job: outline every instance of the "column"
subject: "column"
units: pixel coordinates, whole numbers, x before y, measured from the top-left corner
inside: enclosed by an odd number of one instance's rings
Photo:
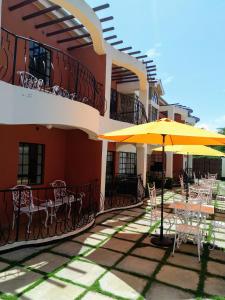
[[[102,141],[102,150],[101,167],[101,184],[100,189],[101,193],[103,196],[104,198],[105,194],[105,190],[106,174],[106,166],[107,158],[108,142],[106,141]]]
[[[174,178],[173,177],[173,153],[171,152],[167,152],[166,155],[166,177]]]
[[[137,155],[137,174],[140,175],[141,175],[143,182],[144,188],[146,184],[146,180],[147,164],[147,145],[143,144],[138,144],[136,145]]]

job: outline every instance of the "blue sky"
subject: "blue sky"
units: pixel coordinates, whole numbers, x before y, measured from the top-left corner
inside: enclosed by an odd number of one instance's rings
[[[118,38],[124,41],[124,46],[133,46],[133,49],[140,50],[144,53],[148,53],[153,58],[157,65],[157,74],[162,80],[165,91],[165,99],[170,103],[180,103],[190,107],[194,110],[193,114],[201,118],[200,125],[214,130],[219,127],[225,127],[225,37],[224,33],[225,23],[225,0],[110,0],[106,1],[92,0],[86,0],[93,7],[108,2],[111,7],[98,13],[99,17],[113,15],[115,20],[104,24],[103,28],[111,24],[115,27],[114,33],[118,35]]]

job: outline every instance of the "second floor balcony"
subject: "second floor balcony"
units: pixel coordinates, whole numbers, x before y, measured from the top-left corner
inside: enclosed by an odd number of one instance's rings
[[[148,122],[148,119],[146,113],[145,108],[143,104],[139,99],[138,95],[123,94],[111,88],[110,116],[110,118],[116,120],[123,122],[125,122],[138,125],[138,124],[142,124]]]
[[[68,54],[60,50],[45,44],[40,43],[31,39],[16,35],[3,28],[2,27],[1,32],[0,75],[0,80],[4,81],[11,84],[38,91],[60,96],[68,99],[86,104],[98,110],[101,115],[104,115],[105,111],[105,101],[103,84],[98,82],[93,74],[89,70],[88,68]]]

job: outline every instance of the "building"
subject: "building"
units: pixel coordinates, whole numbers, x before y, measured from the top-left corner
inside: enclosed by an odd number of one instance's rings
[[[194,126],[200,119],[197,117],[192,115],[193,110],[188,107],[182,105],[178,103],[173,104],[169,104],[162,96],[164,95],[162,85],[160,81],[159,84],[154,84],[154,90],[153,94],[154,96],[152,101],[151,99],[151,107],[150,111],[152,111],[154,115],[151,115],[152,120],[156,118],[168,118],[176,121]],[[186,169],[187,165],[187,157],[183,155],[171,153],[167,152],[166,154],[166,167],[165,165],[166,173],[166,177],[177,179],[181,173],[183,169]],[[148,165],[147,169],[152,178],[161,176],[162,162],[161,152],[153,152],[154,146],[149,145],[148,148]],[[192,169],[192,156],[189,156],[188,163],[188,168]],[[158,89],[158,85],[162,88],[156,93],[156,89]],[[159,99],[156,102],[155,99]]]
[[[93,223],[96,213],[105,209],[138,204],[141,200],[139,191],[146,181],[146,163],[147,147],[143,145],[138,146],[101,141],[96,137],[101,133],[147,122],[149,97],[149,82],[154,82],[152,61],[147,59],[145,55],[138,55],[140,51],[129,51],[130,47],[115,48],[121,41],[112,42],[116,35],[109,35],[113,28],[108,23],[112,20],[112,16],[99,19],[97,15],[98,11],[108,7],[108,5],[92,8],[83,0],[72,1],[49,0],[15,0],[11,1],[3,0],[1,8],[1,51],[0,84],[1,95],[0,104],[0,129],[1,139],[0,158],[1,172],[0,177],[2,221],[0,227],[2,239],[0,244],[7,247],[23,242],[64,237]],[[64,181],[73,191],[73,195],[66,198],[64,194],[56,202],[56,191],[50,184],[56,180]],[[18,185],[25,185],[31,187],[28,193],[10,189]],[[59,187],[59,195],[67,192],[67,188]],[[55,223],[60,223],[63,227],[52,229]],[[77,213],[71,218],[72,207]],[[6,226],[9,234],[5,236]],[[37,221],[38,216],[42,221]]]

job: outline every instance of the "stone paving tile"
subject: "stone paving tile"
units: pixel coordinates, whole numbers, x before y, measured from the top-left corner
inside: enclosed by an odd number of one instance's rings
[[[155,262],[140,258],[129,255],[123,259],[117,266],[115,267],[128,272],[134,272],[142,275],[149,276],[153,273],[158,264],[159,263]]]
[[[103,245],[102,247],[105,248],[112,250],[114,250],[125,253],[131,249],[134,245],[134,243],[132,242],[127,241],[114,238],[111,238],[108,242]]]
[[[193,294],[171,287],[169,287],[160,283],[153,283],[146,295],[145,300],[171,300],[192,299],[194,299],[195,298]]]
[[[42,277],[42,275],[33,272],[20,267],[14,267],[6,271],[0,273],[0,291],[5,293],[9,293],[13,294],[21,292],[26,288]]]
[[[1,262],[0,260],[0,271],[2,271],[4,269],[10,265],[4,262]]]
[[[67,300],[72,300],[76,298],[82,294],[82,293],[86,290],[82,288],[71,283],[66,282],[59,280],[55,278],[49,278],[43,282],[23,295],[20,299],[27,300],[37,300],[41,299],[52,300]]]
[[[46,252],[47,253],[42,253],[28,260],[23,263],[26,267],[31,267],[31,268],[46,272],[51,272],[65,263],[68,262],[68,259],[62,256]]]
[[[141,246],[132,251],[131,255],[132,254],[133,254],[146,258],[152,259],[161,260],[165,254],[165,250],[163,249],[158,248],[150,246],[151,245],[143,245],[145,246]]]
[[[126,298],[131,300],[132,299],[136,299],[143,290],[147,283],[147,280],[144,279],[139,277],[128,274],[119,271],[113,270],[115,271],[109,272],[103,276],[100,280],[100,286],[102,290],[113,294],[114,295]]]
[[[204,286],[204,292],[213,296],[220,296],[224,297],[225,295],[225,280],[217,278],[209,277],[207,277]]]
[[[104,226],[98,225],[94,227],[92,227],[89,231],[89,232],[96,233],[101,233],[105,234],[110,235],[114,234],[116,231],[116,229],[112,228],[108,228]]]
[[[137,224],[142,225],[150,227],[150,220],[144,219],[139,219],[133,223]]]
[[[121,253],[119,253],[106,249],[99,248],[87,256],[88,259],[94,262],[108,267],[113,265],[121,258],[123,254]]]
[[[98,278],[100,276],[105,272],[104,268],[96,264],[91,263],[87,260],[83,261],[79,260],[75,260],[62,269],[56,273],[55,272],[55,276],[73,281],[75,283],[81,284],[87,286],[89,286],[93,284]]]
[[[188,255],[187,255],[180,253],[176,253],[176,251],[173,257],[172,254],[171,254],[167,261],[170,263],[183,267],[185,267],[190,268],[196,270],[200,270],[201,268],[201,263],[199,263],[198,259],[199,258]]]
[[[93,292],[89,292],[81,299],[84,300],[112,300],[113,298],[97,293]]]
[[[115,237],[126,240],[135,241],[139,240],[143,235],[144,234],[134,233],[136,232],[129,231],[125,229],[124,231],[121,231],[114,235],[114,237]]]
[[[88,245],[95,246],[102,242],[102,241],[107,239],[107,237],[103,235],[91,233],[92,232],[86,232],[88,233],[84,233],[79,236],[76,237],[71,240],[78,242],[79,242],[85,245]]]
[[[109,219],[105,221],[101,224],[104,225],[105,225],[109,227],[118,228],[124,227],[126,224],[127,223],[120,220],[113,219]]]
[[[120,214],[116,216],[115,215],[114,219],[119,220],[126,222],[129,222],[133,220],[135,218],[131,216],[122,215]]]
[[[53,246],[55,244],[50,244],[52,245],[48,245],[33,247],[29,247],[18,249],[19,250],[10,251],[0,255],[0,257],[1,257],[10,261],[20,261],[26,258],[27,257],[39,252],[43,250],[44,249],[48,249],[48,248]]]
[[[215,275],[225,276],[225,265],[217,262],[209,261],[208,262],[207,267],[207,271],[212,274]]]
[[[187,289],[196,290],[199,280],[199,276],[196,272],[179,268],[172,266],[164,265],[156,277],[159,281]]]
[[[91,250],[92,248],[85,245],[82,245],[78,243],[70,241],[66,241],[61,244],[53,248],[52,247],[52,251],[56,252],[57,253],[66,255],[71,256],[76,256],[81,255],[88,250]]]
[[[122,211],[120,214],[127,216],[137,217],[141,215],[141,214],[142,213],[129,210],[125,210],[127,211]]]
[[[215,259],[222,261],[225,263],[225,252],[224,250],[220,250],[214,249],[215,250],[211,250],[209,254],[209,257]]]
[[[134,231],[140,233],[147,233],[149,231],[150,227],[148,226],[141,225],[133,223],[129,224],[126,228],[127,230]]]
[[[115,217],[115,214],[113,213],[108,213],[104,214],[97,216],[95,223],[98,224],[103,222],[108,219]]]
[[[198,255],[197,250],[197,246],[192,244],[185,244],[183,243],[178,249],[177,247],[175,251],[177,252],[188,253],[198,256],[196,255]]]

